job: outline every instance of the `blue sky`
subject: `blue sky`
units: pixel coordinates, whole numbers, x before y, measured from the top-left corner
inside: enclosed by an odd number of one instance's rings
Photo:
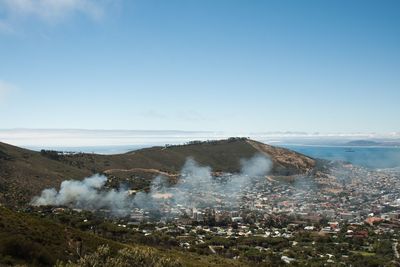
[[[242,131],[399,132],[400,98],[400,1],[340,1],[288,1],[183,0],[177,1],[95,0],[0,0],[0,128],[56,128],[178,130]]]

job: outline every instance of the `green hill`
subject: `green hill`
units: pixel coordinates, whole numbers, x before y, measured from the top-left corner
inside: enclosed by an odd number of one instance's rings
[[[315,161],[308,157],[287,149],[275,147],[244,138],[231,138],[226,140],[211,141],[205,142],[194,142],[184,145],[179,145],[160,147],[154,147],[142,149],[124,154],[112,155],[81,154],[65,156],[62,160],[73,166],[85,169],[95,169],[103,172],[109,170],[127,170],[137,168],[150,169],[154,169],[172,173],[178,173],[188,157],[192,157],[202,165],[210,166],[215,171],[232,172],[236,172],[240,171],[240,159],[249,158],[257,154],[264,154],[271,158],[273,162],[273,174],[280,175],[287,175],[302,174],[310,171],[315,166]]]
[[[243,138],[231,138],[226,140],[202,142],[191,142],[191,144],[148,148],[123,154],[109,155],[103,155],[84,153],[68,155],[61,155],[54,151],[48,151],[36,152],[0,143],[0,202],[9,205],[20,205],[28,203],[34,195],[39,194],[41,190],[51,187],[58,188],[62,181],[68,179],[81,179],[95,172],[102,172],[117,178],[140,176],[150,179],[161,172],[168,173],[174,175],[178,174],[186,159],[191,156],[202,165],[210,166],[214,171],[235,172],[240,171],[240,159],[249,158],[257,154],[267,155],[273,162],[272,175],[288,176],[310,172],[315,166],[314,160],[301,154],[282,148],[275,147],[258,142]]]

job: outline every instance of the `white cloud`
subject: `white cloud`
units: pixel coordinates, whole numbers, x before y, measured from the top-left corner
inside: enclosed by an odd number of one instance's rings
[[[181,144],[189,141],[198,140],[212,140],[223,139],[234,136],[245,136],[263,142],[273,144],[293,144],[308,145],[312,144],[323,145],[342,144],[348,141],[357,140],[375,140],[396,142],[400,142],[400,132],[376,134],[370,133],[317,133],[271,132],[257,133],[235,132],[187,131],[172,131],[162,130],[158,131],[134,130],[93,130],[69,129],[2,129],[0,124],[0,142],[3,142],[15,145],[29,148],[40,149],[44,148],[51,149],[64,149],[68,150],[74,147],[86,147],[85,151],[89,152],[96,151],[103,153],[109,153],[126,152],[135,148],[155,145],[174,144]],[[106,146],[110,147],[115,146],[115,148],[108,150]],[[94,147],[104,147],[97,149]]]
[[[97,20],[101,18],[110,5],[116,5],[114,4],[120,0],[40,0],[0,0],[0,31],[6,32],[13,31],[14,26],[22,21],[32,19],[38,19],[45,22],[52,23],[56,23],[65,19],[69,16],[77,14],[85,15],[92,19]]]
[[[173,144],[177,144],[195,140],[222,139],[231,136],[221,132],[206,132],[184,131],[157,131],[113,130],[96,130],[62,129],[12,129],[8,130],[0,129],[0,142],[26,147],[43,148],[72,147],[118,146],[139,146]]]

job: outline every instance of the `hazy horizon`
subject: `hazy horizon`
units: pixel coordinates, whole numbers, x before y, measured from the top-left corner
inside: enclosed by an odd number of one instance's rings
[[[347,133],[285,132],[251,132],[197,131],[161,130],[101,130],[79,129],[0,129],[0,142],[3,142],[27,148],[36,148],[34,149],[47,148],[100,147],[132,147],[137,148],[154,145],[179,144],[195,140],[210,140],[225,139],[231,137],[247,137],[259,141],[271,144],[290,144],[313,145],[343,145],[350,141],[361,140],[373,140],[381,142],[394,142],[393,146],[400,144],[400,132],[388,133]]]

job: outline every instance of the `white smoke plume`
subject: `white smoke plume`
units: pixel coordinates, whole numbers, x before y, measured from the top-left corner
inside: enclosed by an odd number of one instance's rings
[[[240,201],[242,190],[246,187],[257,181],[262,181],[267,173],[271,170],[272,164],[271,160],[262,155],[256,155],[248,160],[241,160],[241,173],[226,176],[223,181],[213,176],[211,168],[206,166],[200,166],[193,158],[188,158],[181,171],[181,175],[179,181],[174,185],[169,185],[164,176],[159,176],[154,179],[150,187],[150,192],[138,192],[135,196],[130,196],[127,189],[105,189],[104,186],[107,181],[107,176],[97,175],[86,178],[81,181],[71,180],[63,181],[58,192],[54,188],[43,190],[40,196],[36,197],[32,200],[31,204],[37,206],[45,205],[66,206],[88,210],[107,209],[111,210],[114,215],[121,216],[126,215],[135,207],[147,210],[157,210],[159,207],[167,202],[171,205],[175,205],[179,204],[188,208],[195,208],[201,206],[213,207],[217,200],[233,205]],[[158,196],[168,196],[166,198]]]
[[[123,215],[131,206],[131,202],[129,198],[128,191],[123,189],[119,190],[112,189],[108,190],[101,190],[107,181],[107,177],[100,175],[94,175],[81,181],[73,180],[67,180],[62,182],[58,193],[55,188],[43,190],[40,196],[33,198],[31,204],[35,206],[48,205],[54,205],[58,206],[63,205],[88,210],[94,210],[104,208],[110,209],[117,215]]]

